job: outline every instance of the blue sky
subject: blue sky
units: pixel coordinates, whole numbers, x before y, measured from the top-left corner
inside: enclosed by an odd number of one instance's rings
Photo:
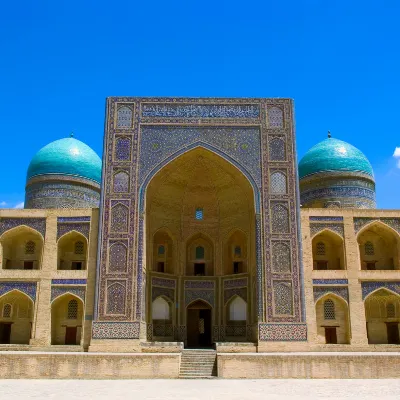
[[[0,17],[1,59],[0,66],[0,115],[1,119],[0,206],[13,208],[23,201],[26,169],[35,152],[51,141],[68,136],[71,131],[100,155],[102,146],[105,98],[112,95],[151,96],[292,97],[295,101],[297,145],[299,158],[315,143],[325,138],[328,129],[334,137],[350,142],[362,150],[372,163],[376,175],[378,208],[400,208],[400,158],[393,157],[396,147],[400,147],[400,138],[398,125],[400,81],[400,63],[398,18],[400,11],[399,0],[329,1],[310,0],[262,1],[117,1],[25,1],[16,2],[4,2]]]

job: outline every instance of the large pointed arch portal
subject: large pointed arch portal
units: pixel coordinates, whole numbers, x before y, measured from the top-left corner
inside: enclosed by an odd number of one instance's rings
[[[238,295],[247,298],[248,312],[246,331],[247,339],[254,341],[291,341],[306,340],[302,274],[300,262],[299,209],[291,99],[230,99],[108,98],[104,154],[96,301],[93,329],[93,340],[116,339],[147,339],[152,337],[146,326],[150,324],[146,313],[152,298],[162,296],[174,302],[177,309],[185,310],[188,301],[205,301],[212,309],[212,341],[221,340],[225,334],[222,298]],[[186,313],[177,311],[173,335],[180,340],[186,338]],[[114,243],[122,243],[123,254],[116,255]],[[232,241],[234,231],[243,232],[238,243]],[[129,115],[118,110],[130,109]],[[119,287],[118,293],[109,289]],[[119,181],[122,171],[125,180]]]

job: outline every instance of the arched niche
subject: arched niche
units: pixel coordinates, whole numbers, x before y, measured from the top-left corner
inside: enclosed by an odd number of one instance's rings
[[[312,243],[313,263],[313,270],[341,270],[346,269],[345,261],[344,242],[342,237],[335,233],[329,230],[325,230],[313,237]]]
[[[188,240],[187,245],[187,252],[186,275],[191,276],[214,276],[214,247],[212,241],[206,236],[202,234],[197,234]]]
[[[51,341],[52,345],[79,345],[83,337],[83,327],[84,305],[81,299],[69,293],[67,293],[55,298],[51,305]]]
[[[371,344],[400,344],[400,296],[397,294],[383,288],[368,295],[364,301],[365,311],[365,316],[367,324],[367,328],[368,342]]]
[[[224,274],[235,274],[244,273],[248,271],[247,247],[247,236],[244,232],[240,230],[235,230],[229,237],[225,244],[224,249]]]
[[[399,235],[392,229],[383,223],[377,222],[364,228],[358,235],[359,254],[361,265],[361,269],[366,270],[395,270],[399,269]]]
[[[29,344],[31,337],[34,309],[34,304],[31,298],[16,289],[0,297],[0,344]]]
[[[164,297],[160,296],[155,299],[152,303],[152,313],[153,335],[154,340],[172,340],[174,335],[173,322],[173,310],[172,303]]]
[[[230,341],[241,341],[246,340],[247,311],[247,302],[243,300],[240,296],[233,296],[227,303],[225,306],[225,340]]]
[[[346,344],[350,343],[349,314],[348,305],[345,300],[340,297],[330,293],[328,293],[317,301],[316,306],[317,329],[318,341],[322,343],[331,344]]]
[[[32,270],[32,269],[37,270],[41,268],[43,243],[43,238],[41,234],[35,230],[26,226],[19,226],[4,233],[1,237],[0,241],[2,248],[2,253],[3,257],[2,262],[3,269]]]
[[[60,238],[57,243],[57,269],[62,270],[85,270],[87,263],[87,241],[86,237],[79,233],[75,231],[71,231]]]
[[[153,271],[163,273],[173,274],[177,266],[177,262],[174,256],[174,251],[173,240],[171,236],[168,231],[160,229],[156,232],[153,237],[153,252],[152,257]]]

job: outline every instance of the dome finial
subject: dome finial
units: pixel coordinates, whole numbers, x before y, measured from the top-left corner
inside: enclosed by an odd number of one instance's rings
[[[73,138],[74,137],[74,133],[72,131],[70,134],[70,138]]]
[[[328,138],[331,138],[331,133],[328,129]]]

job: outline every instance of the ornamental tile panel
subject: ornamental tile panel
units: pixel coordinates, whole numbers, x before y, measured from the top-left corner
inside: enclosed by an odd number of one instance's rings
[[[87,280],[85,279],[52,279],[51,283],[54,285],[85,285],[87,284]]]
[[[155,277],[153,277],[152,280],[152,284],[153,286],[157,286],[169,288],[175,288],[176,284],[176,280],[174,279],[170,279]]]
[[[139,339],[140,331],[140,322],[102,322],[94,321],[92,325],[92,339]]]
[[[75,231],[80,233],[88,239],[89,239],[90,227],[90,223],[86,222],[75,222],[67,223],[63,222],[65,223],[58,223],[57,226],[57,240],[59,239],[64,235],[72,231]]]
[[[213,281],[193,280],[186,280],[185,283],[185,288],[192,289],[214,289],[215,285],[215,282]]]
[[[348,279],[313,279],[313,284],[318,285],[347,285],[348,283]]]
[[[227,289],[241,287],[247,287],[248,282],[247,278],[240,278],[238,279],[228,279],[224,280],[224,288]]]
[[[0,218],[0,235],[9,230],[15,228],[19,226],[27,226],[39,232],[44,238],[46,231],[46,218]]]
[[[332,293],[344,299],[348,304],[349,300],[348,290],[347,286],[330,286],[326,285],[328,286],[314,286],[313,289],[314,301],[316,302],[321,298],[327,294]]]
[[[262,341],[307,341],[307,325],[303,324],[259,324],[259,340]]]
[[[375,291],[379,289],[387,289],[395,293],[400,295],[400,281],[376,281],[372,282],[361,282],[362,290],[362,296],[363,300],[370,294]]]
[[[66,285],[68,286],[52,286],[51,289],[51,302],[60,296],[61,296],[68,293],[72,294],[76,296],[82,300],[84,303],[85,301],[86,286],[72,286]]]
[[[196,289],[198,290],[189,289],[185,289],[185,307],[186,307],[191,303],[196,300],[203,300],[210,304],[213,308],[214,306],[214,299],[215,297],[214,290]]]
[[[311,237],[313,237],[319,233],[326,229],[330,230],[338,234],[342,237],[344,237],[344,228],[343,224],[339,223],[336,223],[328,222],[326,223],[310,223],[310,231]]]
[[[35,282],[13,282],[9,281],[3,282],[5,281],[1,282],[0,283],[0,296],[2,296],[13,290],[17,290],[25,294],[29,297],[34,301],[36,300],[37,283]]]

